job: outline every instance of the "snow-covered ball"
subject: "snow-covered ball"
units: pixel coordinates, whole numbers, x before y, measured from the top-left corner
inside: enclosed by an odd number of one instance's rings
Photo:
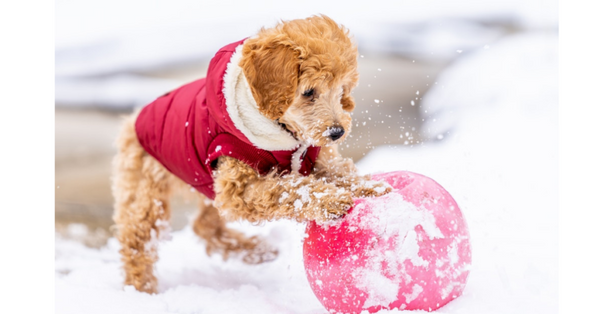
[[[400,171],[373,175],[373,180],[384,180],[395,189],[390,193],[378,198],[355,198],[355,205],[344,218],[326,225],[319,225],[314,222],[308,223],[304,245],[304,263],[308,279],[312,289],[319,300],[331,313],[359,313],[365,310],[375,312],[381,309],[396,309],[432,311],[441,307],[461,294],[465,286],[471,265],[471,248],[466,222],[456,202],[446,190],[430,178],[411,172]]]

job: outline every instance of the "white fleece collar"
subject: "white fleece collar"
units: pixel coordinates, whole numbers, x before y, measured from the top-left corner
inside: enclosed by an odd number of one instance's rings
[[[227,111],[236,128],[242,132],[254,146],[261,149],[270,151],[283,150],[292,150],[298,147],[301,143],[279,125],[277,122],[270,119],[261,114],[242,69],[239,65],[242,55],[243,44],[237,47],[229,62],[224,76],[223,93],[225,98]]]

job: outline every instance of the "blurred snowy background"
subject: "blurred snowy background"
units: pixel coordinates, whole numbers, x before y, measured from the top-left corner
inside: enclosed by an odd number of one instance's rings
[[[198,76],[210,58],[222,45],[247,37],[263,26],[272,26],[280,19],[302,18],[318,13],[323,13],[349,28],[359,43],[361,53],[369,56],[384,55],[404,58],[421,62],[445,64],[492,43],[502,37],[516,32],[540,30],[557,31],[558,5],[553,1],[472,1],[468,0],[440,1],[304,1],[300,4],[277,1],[194,1],[190,0],[158,1],[111,0],[101,1],[77,1],[57,0],[56,6],[56,103],[61,106],[87,106],[122,109],[145,104],[155,98],[158,90],[168,90]]]
[[[195,212],[195,204],[180,203],[173,214],[174,240],[164,244],[158,268],[161,294],[151,297],[122,289],[116,244],[111,235],[110,161],[121,115],[182,84],[203,76],[210,58],[220,47],[255,33],[261,27],[271,27],[280,19],[293,19],[323,13],[349,28],[359,45],[360,84],[354,94],[357,101],[352,136],[342,145],[342,154],[354,159],[362,173],[405,170],[426,174],[440,183],[456,198],[470,226],[475,264],[464,296],[438,311],[445,313],[549,313],[557,311],[558,203],[558,1],[464,1],[308,1],[288,3],[280,1],[144,1],[134,0],[76,1],[56,0],[56,287],[57,313],[97,312],[102,313],[239,313],[324,313],[305,280],[301,262],[302,225],[280,222],[258,227],[235,224],[249,232],[267,235],[283,252],[276,262],[255,267],[203,256],[203,245],[196,241],[186,223]]]

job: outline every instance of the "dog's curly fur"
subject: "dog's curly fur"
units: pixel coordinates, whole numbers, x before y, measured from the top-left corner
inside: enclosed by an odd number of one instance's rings
[[[273,258],[278,253],[254,237],[250,238],[226,226],[226,221],[242,219],[255,223],[277,219],[288,219],[303,222],[312,220],[323,222],[343,216],[353,204],[353,197],[376,196],[389,192],[390,188],[379,182],[369,182],[370,176],[359,176],[351,160],[340,157],[335,143],[342,142],[351,130],[351,111],[355,108],[351,92],[358,82],[356,45],[351,40],[346,29],[325,16],[315,16],[305,19],[282,22],[274,28],[264,29],[244,43],[241,65],[261,114],[280,123],[305,145],[323,146],[312,173],[306,177],[296,173],[260,175],[245,163],[230,157],[219,158],[214,177],[215,198],[213,202],[196,192],[200,199],[200,213],[193,224],[193,231],[206,242],[207,253],[221,253],[225,259],[231,253],[240,252],[247,263],[259,263]],[[168,233],[168,223],[170,215],[169,198],[174,191],[189,190],[189,186],[169,172],[155,159],[144,150],[138,141],[134,126],[137,114],[132,114],[126,121],[117,141],[118,153],[114,159],[113,192],[115,199],[114,219],[117,227],[125,273],[125,284],[134,286],[137,290],[152,293],[156,292],[157,282],[153,272],[153,265],[157,260],[156,241]],[[341,138],[335,139],[329,136],[332,129],[346,130]],[[299,207],[298,198],[303,200]]]

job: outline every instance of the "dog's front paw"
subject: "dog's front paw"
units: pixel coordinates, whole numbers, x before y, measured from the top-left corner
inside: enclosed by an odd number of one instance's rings
[[[354,186],[352,190],[354,196],[359,197],[376,197],[381,196],[387,194],[392,191],[393,188],[386,182],[382,181],[373,181],[368,178],[360,181]]]
[[[314,209],[314,215],[313,219],[318,223],[321,223],[339,218],[345,215],[354,204],[351,193],[343,189],[336,189],[338,190],[327,191],[330,193],[323,193],[318,200]]]

